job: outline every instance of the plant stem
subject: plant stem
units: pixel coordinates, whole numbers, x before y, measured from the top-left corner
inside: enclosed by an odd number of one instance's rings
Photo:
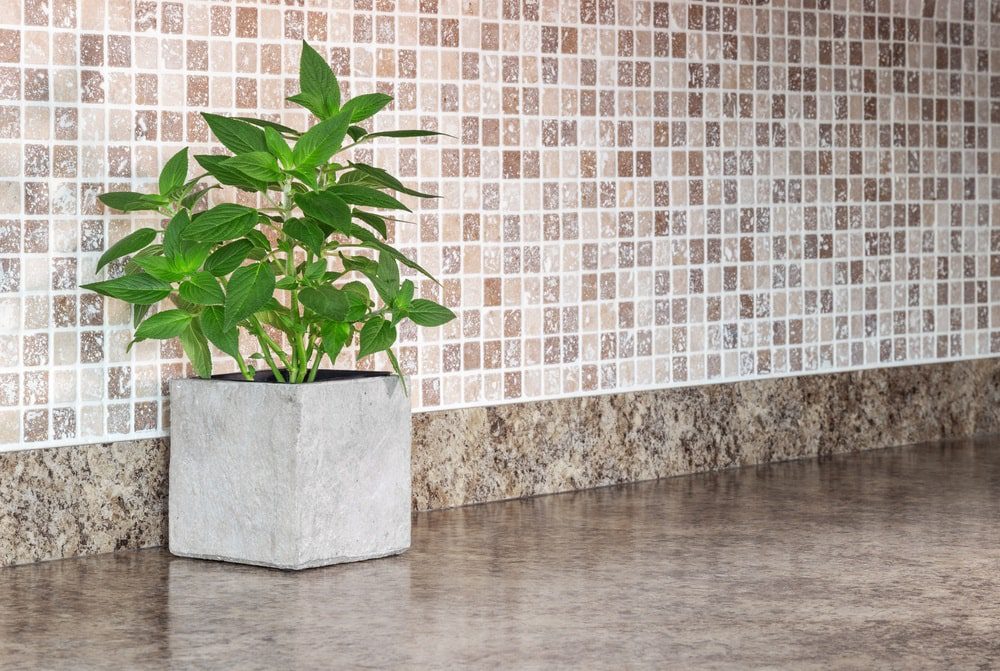
[[[236,357],[235,357],[241,372],[245,379],[249,381],[253,381],[254,377],[253,373],[251,373],[246,364],[242,356],[238,351]]]
[[[305,381],[309,366],[309,357],[305,350],[301,336],[297,334],[295,340],[294,347],[300,368],[299,382]]]
[[[306,336],[308,344],[306,348],[305,355],[307,361],[310,360],[316,349],[317,341],[314,337],[311,325],[307,332]]]
[[[251,316],[250,321],[256,336],[263,349],[263,353],[265,358],[272,370],[276,372],[276,376],[281,382],[285,381],[270,358],[270,353],[268,349],[268,344],[284,365],[290,372],[291,368],[288,360],[283,351],[265,331],[256,316]]]
[[[235,358],[242,374],[247,381],[254,381],[254,374],[248,368],[244,359],[238,349],[237,349]],[[225,278],[220,278],[220,281],[224,289],[228,287],[228,280]]]
[[[303,374],[303,381],[312,381],[312,371],[309,363],[312,359],[316,351],[317,342],[312,331],[312,326],[310,325],[307,330],[305,337],[306,346],[303,358],[304,363],[305,362]]]
[[[297,328],[294,334],[289,335],[292,346],[292,357],[294,372],[290,375],[295,381],[300,382],[304,379],[308,364],[308,360],[303,349],[302,339],[302,335]],[[301,317],[298,299],[298,289],[294,289],[290,292],[291,296],[290,307],[293,321],[296,327],[299,327],[301,323]],[[291,256],[289,256],[289,265],[292,265]],[[294,268],[288,273],[290,274],[294,273]]]
[[[324,353],[321,348],[317,348],[315,354],[315,358],[313,362],[312,366],[309,372],[308,382],[313,382],[315,379],[319,369]]]
[[[287,365],[289,373],[289,380],[294,383],[299,381],[299,372],[301,364],[298,354],[297,337],[293,337],[289,336],[292,346],[290,365]]]
[[[262,332],[257,332],[257,338],[262,350],[262,353],[266,362],[270,368],[276,379],[280,382],[285,382],[285,378],[275,364],[273,358],[272,359],[267,343],[264,341]]]
[[[285,367],[290,369],[290,363],[283,349],[261,328],[261,334],[265,340],[270,346],[281,362]]]
[[[291,365],[286,364],[289,370],[289,377],[291,382],[301,382],[305,379],[308,363],[303,349],[301,324],[302,320],[298,300],[298,288],[293,288],[290,293],[290,310],[293,323],[293,332],[286,334],[291,342],[292,347],[291,358]],[[287,221],[291,212],[294,208],[291,191],[291,180],[284,180],[282,184],[281,200],[280,204],[271,202],[280,209],[282,222]],[[292,277],[296,276],[295,259],[296,242],[286,236],[288,246],[285,261],[285,274]]]

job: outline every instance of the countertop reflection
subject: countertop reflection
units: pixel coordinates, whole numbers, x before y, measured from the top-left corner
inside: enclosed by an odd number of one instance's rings
[[[789,667],[814,668],[989,666],[999,664],[1000,566],[1000,444],[987,439],[895,449],[773,465],[414,515],[414,547],[404,556],[296,573],[178,558],[156,549],[0,569],[0,668],[291,669],[442,667],[541,668]]]

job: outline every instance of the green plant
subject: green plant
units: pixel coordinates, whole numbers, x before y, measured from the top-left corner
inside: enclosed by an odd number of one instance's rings
[[[202,114],[213,134],[233,155],[195,155],[203,173],[188,180],[188,151],[183,149],[166,162],[159,176],[158,193],[112,192],[99,196],[104,205],[125,212],[152,210],[168,220],[163,229],[140,228],[117,242],[101,256],[96,270],[131,254],[120,277],[84,285],[86,289],[133,304],[134,341],[178,338],[199,377],[209,377],[213,371],[209,343],[233,358],[248,381],[254,379],[253,361],[248,362],[239,351],[240,331],[249,332],[260,349],[248,358],[265,362],[279,382],[312,382],[325,355],[332,362],[358,336],[358,359],[384,351],[399,375],[399,363],[391,349],[397,337],[397,325],[403,318],[425,327],[440,326],[456,316],[446,307],[414,296],[414,282],[400,277],[399,262],[432,279],[426,270],[387,243],[387,223],[399,220],[370,210],[409,211],[390,191],[422,198],[436,197],[409,189],[381,168],[336,158],[351,148],[382,137],[409,138],[442,134],[424,130],[368,132],[357,124],[372,117],[392,101],[390,96],[379,93],[360,95],[341,103],[339,84],[330,67],[315,50],[303,42],[300,66],[300,93],[287,99],[309,110],[319,121],[303,133],[272,121]],[[255,208],[228,202],[204,209],[205,197],[221,184],[256,193],[265,207]],[[151,306],[169,298],[175,307],[149,314]],[[376,302],[363,278],[367,279],[381,302]]]

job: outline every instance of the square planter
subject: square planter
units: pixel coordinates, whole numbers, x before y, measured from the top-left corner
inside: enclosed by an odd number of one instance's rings
[[[409,548],[411,527],[410,404],[397,377],[384,374],[322,371],[322,381],[295,385],[214,378],[173,380],[170,387],[171,425],[169,484],[169,550],[175,555],[243,563],[293,570],[399,554]]]

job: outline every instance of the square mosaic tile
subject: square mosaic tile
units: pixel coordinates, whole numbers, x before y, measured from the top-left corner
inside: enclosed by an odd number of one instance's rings
[[[200,113],[257,114],[302,127],[308,119],[283,99],[295,90],[300,39],[308,39],[333,63],[347,95],[381,90],[397,98],[378,128],[430,128],[456,138],[388,142],[358,153],[443,199],[413,204],[415,215],[392,231],[396,242],[442,279],[442,286],[420,281],[418,290],[454,308],[460,319],[438,330],[401,329],[398,356],[413,380],[413,408],[420,410],[990,356],[1000,353],[1000,6],[998,0],[712,0],[683,2],[614,0],[332,0],[328,2],[162,2],[151,0],[0,0],[0,449],[163,435],[169,426],[168,381],[191,373],[176,342],[145,342],[126,353],[130,333],[127,307],[79,291],[105,247],[136,227],[159,222],[105,212],[95,195],[110,188],[150,189],[161,163],[183,145],[214,150]]]

